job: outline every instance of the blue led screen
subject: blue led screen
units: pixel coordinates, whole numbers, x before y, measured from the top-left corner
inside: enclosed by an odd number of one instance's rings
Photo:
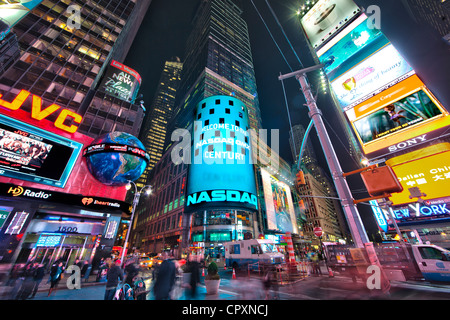
[[[192,163],[189,168],[189,172],[187,184],[187,207],[219,206],[257,209],[256,187],[254,170],[251,158],[251,149],[247,108],[240,100],[229,96],[212,96],[201,101],[197,106],[193,130]]]

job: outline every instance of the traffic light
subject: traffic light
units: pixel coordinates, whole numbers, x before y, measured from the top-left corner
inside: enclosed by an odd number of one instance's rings
[[[302,170],[299,170],[297,174],[296,175],[296,184],[299,189],[301,186],[306,184],[304,174]]]

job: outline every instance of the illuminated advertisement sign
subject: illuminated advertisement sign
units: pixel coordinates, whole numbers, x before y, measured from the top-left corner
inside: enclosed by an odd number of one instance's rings
[[[423,89],[402,99],[392,103],[377,111],[365,117],[354,122],[353,123],[357,133],[363,143],[367,143],[395,132],[407,129],[411,126],[433,118],[442,115],[441,111],[435,103],[431,99]]]
[[[34,8],[42,2],[42,0],[5,0],[0,2],[0,19],[7,22],[11,28]]]
[[[394,193],[390,198],[394,205],[399,205],[417,202],[419,197],[425,201],[435,199],[448,197],[450,188],[450,166],[449,162],[450,156],[450,144],[446,143],[437,146],[446,146],[447,151],[425,157],[415,160],[405,162],[395,165],[395,158],[387,160],[386,164],[390,165],[398,178],[405,191],[398,193]],[[418,151],[423,151],[423,149]]]
[[[83,152],[83,156],[87,156],[98,153],[109,152],[117,152],[124,153],[140,157],[149,163],[150,159],[150,155],[144,150],[140,148],[134,146],[115,144],[111,144],[104,143],[98,144],[91,145],[85,148]]]
[[[113,60],[108,68],[102,81],[100,85],[100,90],[101,90],[108,94],[128,102],[134,102],[140,86],[142,80],[139,74],[134,70],[114,60]]]
[[[433,204],[427,204],[426,202],[422,204],[418,203],[410,204],[408,206],[400,208],[388,208],[393,212],[394,218],[398,221],[425,220],[429,218],[438,217],[442,218],[445,217],[450,217],[450,202],[445,202]]]
[[[35,119],[40,121],[45,119],[52,114],[59,112],[58,116],[54,123],[55,127],[70,133],[75,133],[79,127],[73,124],[69,125],[65,124],[69,120],[78,124],[82,122],[82,116],[71,111],[67,109],[62,109],[59,105],[53,104],[43,109],[42,100],[39,96],[33,95],[29,92],[25,90],[21,90],[11,103],[0,99],[0,106],[1,106],[13,111],[19,110],[28,98],[30,95],[32,100],[31,109],[31,118]],[[0,98],[3,96],[0,94]]]
[[[287,232],[298,233],[298,231],[291,193],[289,186],[286,184],[273,178],[265,169],[261,169],[261,175],[263,184],[264,196],[266,208],[266,212],[268,227],[269,230],[278,230],[284,233]]]
[[[320,46],[341,29],[348,22],[360,12],[359,7],[351,0],[319,0],[301,19],[301,23],[306,34],[311,44],[314,48],[318,48]]]
[[[0,183],[0,196],[4,197],[8,197],[11,199],[15,199],[37,200],[47,202],[64,203],[62,204],[82,207],[88,210],[120,210],[128,214],[131,214],[131,207],[129,203],[113,199],[103,198],[92,196],[84,196],[80,195],[35,188],[11,184]]]
[[[9,215],[12,211],[15,208],[11,207],[8,207],[0,206],[0,229],[2,228]]]
[[[323,69],[328,76],[330,80],[347,71],[363,60],[369,55],[378,50],[389,43],[387,39],[380,30],[369,26],[367,17],[363,14],[347,27],[338,34],[319,50],[317,52],[320,62],[325,65]]]
[[[414,74],[415,73],[411,66],[407,63],[393,46],[390,44],[376,52],[365,60],[331,82],[332,88],[341,107],[346,110],[358,104],[371,97],[374,92],[380,92]]]
[[[60,244],[62,237],[62,235],[46,234],[41,234],[36,244],[36,247],[54,247]]]
[[[256,185],[253,165],[251,161],[251,149],[249,141],[247,109],[241,101],[229,96],[212,96],[201,101],[197,106],[193,131],[193,142],[192,163],[189,167],[189,171],[187,183],[187,194],[186,209],[193,209],[201,207],[216,207],[220,206],[246,208],[257,210]]]
[[[377,201],[375,200],[370,200],[369,202],[370,204],[376,220],[377,224],[379,227],[381,231],[386,232],[388,231],[388,220],[385,214],[379,206]]]
[[[375,157],[398,151],[419,145],[443,134],[442,130],[450,125],[450,120],[445,110],[417,76],[413,75],[405,80],[385,90],[351,109],[346,111],[347,118],[352,125],[366,155],[369,159]]]
[[[32,126],[8,117],[0,115],[0,176],[10,177],[63,188],[67,181],[75,163],[82,150],[82,144]]]

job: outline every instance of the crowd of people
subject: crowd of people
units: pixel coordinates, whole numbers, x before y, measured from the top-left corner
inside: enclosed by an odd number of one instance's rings
[[[35,261],[30,261],[24,264],[17,264],[13,267],[5,284],[7,286],[11,288],[9,295],[9,299],[19,300],[34,299],[43,280],[48,275],[46,284],[49,284],[48,296],[55,291],[59,283],[64,276],[65,266],[63,260],[57,260],[49,266],[48,261],[45,263],[39,263]],[[77,265],[80,269],[80,275],[82,279],[87,279],[91,270],[91,266],[88,261],[81,263],[79,259],[75,259],[74,265]]]
[[[199,296],[197,288],[201,279],[201,272],[210,260],[208,256],[202,257],[195,255],[188,256],[187,260],[176,260],[169,252],[163,252],[161,256],[163,263],[154,265],[149,278],[144,278],[139,265],[139,256],[129,256],[123,265],[120,260],[112,257],[102,258],[94,267],[97,271],[93,281],[106,282],[104,300],[146,300],[151,291],[155,300],[169,300],[179,298],[184,290],[188,299],[195,299]],[[57,289],[59,283],[67,271],[65,267],[65,261],[59,260],[50,265],[31,261],[25,264],[18,264],[11,271],[6,285],[10,287],[10,299],[22,300],[35,298],[40,285],[47,276],[48,297]],[[279,270],[274,268],[266,271],[262,278],[261,284],[267,298],[277,298]],[[313,251],[296,252],[301,261],[308,261],[308,273],[317,276],[321,275],[320,262],[323,258],[319,251]],[[80,278],[87,282],[93,268],[89,262],[77,259],[72,263],[80,269]],[[145,280],[151,278],[151,288],[147,288]],[[271,297],[269,292],[276,295]]]

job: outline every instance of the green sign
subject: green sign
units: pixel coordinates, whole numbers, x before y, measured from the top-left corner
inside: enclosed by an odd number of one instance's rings
[[[13,209],[13,207],[1,207],[0,205],[0,228],[2,228],[9,215]]]

